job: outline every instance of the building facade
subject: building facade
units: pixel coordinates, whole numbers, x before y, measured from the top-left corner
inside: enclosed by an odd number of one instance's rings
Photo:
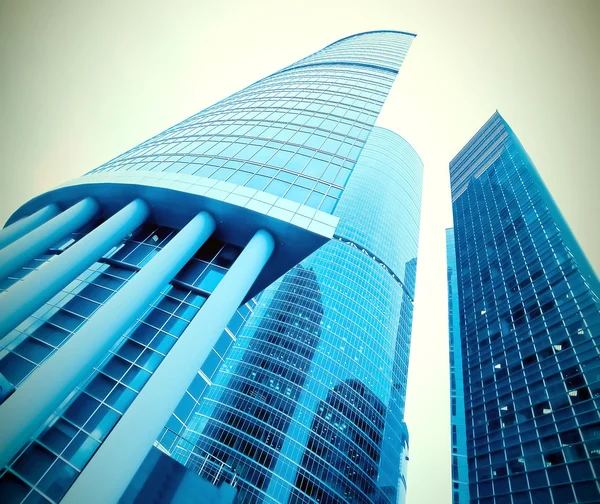
[[[403,32],[383,31],[354,35],[341,40],[269,76],[176,125],[78,179],[36,197],[17,210],[0,233],[0,498],[4,502],[117,502],[154,443],[166,453],[167,433],[179,436],[187,427],[193,410],[245,318],[252,312],[252,297],[333,237],[339,218],[333,214],[414,36]]]
[[[187,464],[196,449],[234,467],[239,480],[239,503],[346,503],[395,503],[404,501],[408,452],[408,432],[403,420],[412,319],[422,180],[422,163],[412,148],[401,137],[385,129],[374,128],[334,213],[340,220],[334,238],[263,292],[254,311],[246,323],[184,434],[186,445],[175,448],[174,457]]]
[[[447,271],[449,344],[450,358],[451,442],[452,504],[469,504],[469,488],[465,413],[464,384],[463,372],[464,374],[462,350],[460,335],[460,324],[455,242],[453,229],[446,229]]]
[[[598,280],[530,159],[504,119],[496,112],[450,163],[459,310],[452,315],[459,317],[460,349],[462,356],[462,377],[465,409],[466,451],[468,462],[469,502],[485,504],[532,503],[600,503],[600,309]],[[459,336],[454,333],[455,350]]]

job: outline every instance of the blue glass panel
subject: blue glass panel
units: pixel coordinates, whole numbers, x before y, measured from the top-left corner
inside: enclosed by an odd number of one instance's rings
[[[81,393],[70,405],[63,415],[63,417],[80,427],[84,425],[100,404],[98,401],[87,394]]]
[[[196,281],[194,285],[208,292],[212,292],[224,276],[227,270],[211,265],[201,276],[197,282]]]
[[[83,432],[79,432],[64,452],[63,457],[76,467],[81,470],[93,455],[100,445],[97,441],[93,439]]]
[[[77,476],[77,471],[59,459],[58,459],[38,485],[39,489],[51,498],[57,502],[62,498]]]
[[[34,484],[38,482],[57,457],[40,445],[36,443],[32,443],[23,454],[22,454],[14,465],[13,468],[17,473],[28,481]]]
[[[102,404],[85,425],[85,430],[90,433],[93,437],[100,441],[104,440],[121,416],[116,412]]]
[[[51,449],[57,454],[60,454],[77,433],[78,429],[74,426],[61,418],[58,418],[44,433],[40,439],[40,441]]]

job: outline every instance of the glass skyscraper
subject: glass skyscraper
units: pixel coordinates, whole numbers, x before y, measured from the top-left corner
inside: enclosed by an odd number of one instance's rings
[[[0,498],[1,502],[106,503],[118,500],[154,443],[163,453],[185,444],[181,435],[197,422],[195,412],[206,387],[217,380],[216,371],[241,327],[251,328],[262,315],[253,315],[254,297],[282,275],[306,289],[318,267],[299,263],[329,240],[339,247],[355,247],[399,285],[406,275],[387,228],[370,214],[338,236],[338,220],[360,207],[358,193],[341,200],[381,108],[415,35],[402,32],[377,30],[344,38],[265,78],[167,130],[83,176],[32,199],[16,211],[0,234]],[[405,353],[390,368],[389,357],[368,357],[382,367],[382,373],[348,375],[335,391],[362,397],[366,408],[391,408],[392,396],[402,409]],[[293,432],[287,433],[283,453],[304,465]],[[332,295],[324,296],[323,318],[330,326],[338,320],[327,311]],[[377,319],[387,313],[373,297],[370,315]],[[318,356],[317,344],[328,335],[317,334],[308,344]],[[398,327],[407,353],[407,323]],[[214,457],[206,452],[199,472],[213,463]],[[406,241],[415,239],[417,228],[406,226]],[[420,193],[420,186],[404,188],[414,200]],[[267,303],[281,283],[261,295]],[[324,408],[331,407],[332,396],[320,395]],[[289,393],[314,395],[301,385]],[[358,466],[373,473],[374,462],[362,462]],[[244,329],[240,347],[247,344],[250,329]],[[404,259],[410,272],[416,252]],[[391,483],[394,475],[385,468],[380,470]],[[388,379],[394,382],[396,394],[386,389]],[[278,473],[284,481],[290,480],[283,467]],[[371,181],[362,177],[365,196]],[[274,303],[288,303],[284,292]],[[319,388],[307,375],[306,386]],[[360,352],[374,352],[366,343]],[[319,279],[319,290],[330,288]],[[316,325],[317,315],[305,323]]]
[[[457,437],[453,439],[454,503],[508,504],[527,503],[600,503],[600,319],[599,282],[529,157],[504,119],[496,112],[450,163],[456,263],[452,263],[452,233],[448,241],[450,286],[451,319],[451,371],[457,375],[452,428],[457,428]],[[464,456],[468,461],[468,494],[464,486]]]
[[[187,464],[196,448],[236,468],[240,502],[289,503],[391,503],[402,502],[406,487],[406,462],[408,454],[408,433],[403,420],[412,319],[422,180],[422,163],[412,148],[399,136],[382,128],[374,128],[334,213],[340,220],[334,238],[263,292],[254,311],[239,334],[237,343],[230,351],[184,435],[186,443],[175,448],[174,457]]]

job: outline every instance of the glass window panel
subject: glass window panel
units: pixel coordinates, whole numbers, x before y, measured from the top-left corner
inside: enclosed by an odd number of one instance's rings
[[[284,167],[291,158],[293,156],[293,152],[289,152],[284,150],[280,150],[270,159],[269,164],[275,166],[280,167]]]
[[[289,172],[281,170],[277,173],[276,178],[285,182],[287,182],[294,183],[298,177],[296,173]]]
[[[195,284],[196,286],[205,291],[209,292],[213,291],[224,276],[227,270],[216,266],[211,265],[201,276],[199,280]]]
[[[162,355],[149,349],[146,349],[135,363],[145,368],[152,372],[156,370],[163,358]]]
[[[75,332],[82,322],[84,322],[84,319],[76,315],[60,310],[52,316],[48,321],[59,327],[71,332]]]
[[[53,350],[53,348],[33,338],[27,338],[17,346],[14,351],[34,362],[39,363],[43,361]]]
[[[185,301],[191,305],[198,308],[202,306],[206,300],[206,299],[207,298],[202,295],[195,293],[191,292],[186,298]],[[180,316],[182,315],[177,314]]]
[[[196,376],[189,387],[188,391],[194,398],[199,399],[203,393],[207,386],[206,380],[199,375]]]
[[[13,353],[10,353],[0,360],[0,371],[8,381],[15,385],[19,384],[36,366],[32,363]]]
[[[165,355],[172,347],[176,343],[176,338],[163,332],[159,332],[150,344],[149,347]]]
[[[55,453],[60,454],[76,434],[78,432],[77,428],[68,422],[61,418],[58,418],[43,434],[40,439],[40,441],[54,451]]]
[[[76,296],[64,306],[64,309],[68,310],[84,317],[89,317],[99,306],[98,304]]]
[[[222,358],[233,342],[232,338],[229,335],[226,331],[224,331],[215,345],[214,349]],[[236,314],[239,319],[241,320],[240,316]]]
[[[7,499],[4,504],[18,504],[23,500],[30,490],[30,486],[28,485],[16,476],[9,472],[6,472],[0,479],[0,495]],[[8,496],[10,496],[10,500],[8,500]]]
[[[144,350],[143,346],[128,339],[125,339],[121,346],[117,351],[118,355],[132,362],[134,362]]]
[[[334,180],[334,184],[341,186],[345,186],[349,177],[351,172],[349,169],[343,168],[342,168],[337,175]]]
[[[138,242],[132,241],[127,241],[118,249],[111,256],[111,258],[120,261],[124,261],[125,257],[133,251],[138,246]]]
[[[106,401],[106,403],[122,413],[123,414],[136,397],[136,393],[132,390],[126,387],[119,383],[111,393]]]
[[[211,262],[218,253],[223,247],[224,243],[220,241],[213,238],[209,238],[202,246],[194,256],[196,258],[207,262]]]
[[[113,292],[113,291],[106,288],[90,284],[81,291],[80,295],[90,299],[99,303],[104,303],[109,297]]]
[[[213,376],[221,362],[221,360],[217,353],[212,350],[201,367],[202,372],[209,378]]]
[[[302,172],[302,173],[311,177],[321,178],[326,168],[328,163],[319,159],[313,158],[307,165]],[[337,173],[337,166],[336,171]]]
[[[267,167],[262,167],[258,170],[258,174],[266,176],[270,178],[272,178],[276,176],[278,172],[276,169]]]
[[[189,394],[185,393],[182,398],[175,410],[174,414],[185,423],[189,415],[193,409],[196,405],[196,403]]]
[[[83,432],[80,431],[66,449],[62,456],[81,471],[101,444]]]
[[[134,365],[126,374],[122,382],[135,390],[140,391],[143,386],[147,381],[151,375],[150,373]]]
[[[285,198],[296,202],[302,204],[305,202],[311,190],[305,188],[296,186],[292,186],[286,194]]]
[[[50,324],[44,322],[41,326],[37,328],[33,334],[36,338],[46,342],[51,345],[55,347],[59,347],[69,335],[69,333]]]
[[[114,380],[101,373],[97,373],[84,390],[94,397],[102,401],[103,401],[111,390],[112,390],[116,383]]]
[[[29,482],[33,484],[36,484],[55,460],[56,456],[40,445],[35,442],[31,444],[13,465],[13,470]]]
[[[39,493],[34,489],[23,502],[23,504],[48,504],[51,502],[48,500]]]
[[[192,306],[186,303],[182,303],[182,305],[174,312],[177,316],[186,320],[190,322],[198,310],[195,306]],[[203,303],[205,300],[205,298],[198,296]]]
[[[90,419],[85,425],[85,430],[92,436],[100,441],[104,440],[114,426],[118,421],[120,417],[118,413],[102,404]]]
[[[333,182],[338,173],[340,168],[336,165],[330,164],[325,171],[319,178],[320,178],[324,181],[329,182]]]
[[[306,205],[313,208],[317,208],[318,209],[324,196],[323,194],[315,192],[312,192],[305,204]]]
[[[225,181],[226,180],[234,173],[234,170],[227,168],[219,168],[211,177],[211,178]]]
[[[227,325],[227,328],[235,335],[241,326],[243,322],[243,319],[240,313],[236,312],[233,316],[232,318]]]
[[[188,325],[187,321],[174,316],[172,316],[163,327],[163,331],[168,333],[174,336],[179,337],[184,331]]]
[[[316,181],[312,179],[306,178],[308,177],[299,176],[296,181],[294,185],[299,185],[306,188],[311,189],[315,187]]]
[[[337,200],[328,196],[323,200],[323,201],[320,207],[320,211],[321,210],[328,213],[332,213],[337,203]]]
[[[243,171],[235,171],[227,180],[228,182],[239,185],[244,185],[248,181],[251,176],[251,174]]]
[[[295,154],[289,161],[285,166],[286,170],[292,171],[297,173],[302,172],[304,167],[306,166],[310,159],[310,157],[299,154]]]
[[[263,190],[268,182],[271,180],[267,177],[259,175],[254,175],[245,185],[248,187],[258,190]]]
[[[229,268],[237,258],[241,252],[242,248],[232,245],[228,244],[224,246],[224,247],[214,260],[214,264],[222,267]]]
[[[148,324],[140,323],[136,329],[129,336],[129,338],[133,339],[143,344],[143,345],[147,345],[154,337],[157,334],[158,330],[147,325]]]
[[[167,320],[169,318],[169,314],[157,309],[154,309],[145,317],[144,322],[157,328],[161,328]]]
[[[59,459],[58,458],[50,470],[38,485],[38,488],[44,493],[57,502],[62,498],[77,476],[77,471],[67,464]]]
[[[103,366],[102,371],[116,380],[120,380],[131,365],[129,362],[117,356],[113,355]]]
[[[140,264],[155,248],[148,245],[140,244],[137,248],[128,254],[122,261],[129,264],[136,265]]]
[[[283,196],[286,190],[290,187],[290,183],[284,182],[276,179],[271,181],[271,183],[266,187],[265,191],[276,196]]]
[[[65,412],[62,416],[81,428],[84,425],[100,404],[98,401],[87,394],[82,392],[71,404]]]

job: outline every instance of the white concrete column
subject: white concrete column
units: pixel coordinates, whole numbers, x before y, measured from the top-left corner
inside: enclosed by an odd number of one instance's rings
[[[274,247],[274,240],[268,232],[261,230],[256,233],[157,369],[62,500],[60,504],[116,504],[135,474],[183,395],[225,328],[270,257]]]
[[[58,206],[54,204],[51,204],[28,216],[24,217],[0,230],[0,249],[15,241],[55,216],[61,211]]]
[[[146,203],[140,199],[136,199],[82,238],[39,270],[30,273],[21,281],[16,283],[0,296],[0,339],[13,329],[76,278],[90,266],[144,222],[149,215],[150,211]]]
[[[58,350],[30,375],[28,379],[0,406],[0,468],[4,467],[77,386],[87,377],[93,368],[143,312],[169,281],[173,278],[214,231],[216,222],[207,212],[201,212],[195,217],[156,255],[104,305],[96,311],[89,321]]]
[[[91,198],[85,198],[40,226],[0,250],[0,278],[5,278],[43,253],[62,238],[79,229],[93,218],[98,212],[100,208],[97,202]]]

